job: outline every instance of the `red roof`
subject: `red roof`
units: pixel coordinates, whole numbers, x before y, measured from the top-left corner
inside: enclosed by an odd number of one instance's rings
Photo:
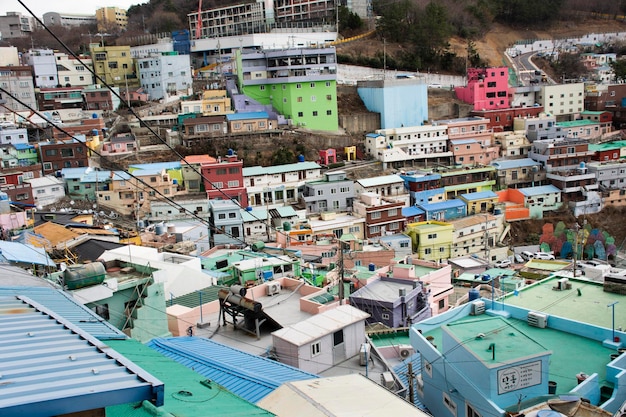
[[[217,160],[214,158],[209,156],[209,155],[203,154],[205,155],[190,155],[185,157],[183,161],[180,162],[184,164],[186,162],[190,164],[201,164],[199,165],[210,163],[215,163]]]

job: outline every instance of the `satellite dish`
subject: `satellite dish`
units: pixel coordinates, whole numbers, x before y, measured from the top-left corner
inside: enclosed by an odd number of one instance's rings
[[[65,262],[61,262],[59,265],[59,268],[61,272],[64,272],[67,268],[67,264]]]

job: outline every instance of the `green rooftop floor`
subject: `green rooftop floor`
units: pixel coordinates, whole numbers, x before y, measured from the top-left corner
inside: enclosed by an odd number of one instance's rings
[[[549,360],[548,379],[557,383],[557,394],[566,394],[578,384],[576,375],[582,372],[589,375],[597,372],[600,385],[606,384],[606,366],[611,360],[610,356],[615,350],[604,347],[601,342],[547,328],[540,328],[529,326],[525,321],[513,319],[500,319],[507,323],[507,333],[511,328],[523,335],[522,339],[531,341],[532,348],[528,351],[529,344],[507,345],[508,352],[503,352],[503,349],[497,347],[501,345],[496,340],[496,360],[507,360],[517,356],[522,357],[535,352],[541,347],[547,351],[553,351]],[[442,331],[440,327],[423,334],[426,338],[432,337],[432,343],[442,352]],[[480,320],[493,321],[493,317],[486,315],[479,316],[469,316],[456,320],[452,324]],[[487,363],[491,360],[491,353],[489,352]]]
[[[534,284],[519,291],[519,296],[510,295],[505,298],[504,303],[569,319],[593,325],[612,329],[612,309],[606,306],[615,301],[620,302],[615,307],[615,328],[626,328],[626,295],[604,292],[602,284],[569,279],[572,286],[571,290],[558,291],[552,290],[557,284],[558,278],[550,278]],[[579,289],[581,295],[577,294]]]

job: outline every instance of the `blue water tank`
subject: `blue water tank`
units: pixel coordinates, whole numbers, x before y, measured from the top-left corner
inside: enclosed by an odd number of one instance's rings
[[[262,276],[264,281],[267,281],[273,278],[273,271],[269,270],[270,271],[264,271],[262,272]]]
[[[173,179],[172,181],[174,185],[178,185],[178,180],[177,179]]]
[[[298,155],[298,162],[305,162],[305,157],[302,155]]]
[[[92,113],[92,119],[97,119],[99,117],[97,113]]]
[[[480,294],[479,290],[475,288],[471,288],[469,291],[468,296],[469,294],[469,300],[470,302],[476,300],[480,298]]]
[[[251,212],[253,209],[251,206],[247,206],[245,209],[247,212]]]
[[[581,168],[579,169],[584,169],[586,165],[585,162],[580,162],[579,167]]]
[[[92,136],[98,136],[99,133],[97,129],[93,129],[92,132]]]
[[[368,266],[369,271],[373,271],[371,272],[375,271],[376,267],[375,269],[375,264],[371,263]]]
[[[159,236],[164,234],[165,230],[165,226],[161,223],[157,224],[156,223],[155,230],[155,234]]]
[[[495,208],[494,211],[494,215],[498,215],[502,214],[502,212],[500,208]]]
[[[234,150],[232,149],[228,149],[227,154],[229,156],[235,155],[234,154]]]

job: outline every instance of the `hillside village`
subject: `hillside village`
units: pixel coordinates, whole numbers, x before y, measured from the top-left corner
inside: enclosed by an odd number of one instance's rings
[[[81,30],[92,24],[102,31],[90,41],[88,53],[76,54],[53,43],[22,51],[10,45],[0,48],[0,416],[303,416],[574,417],[626,415],[626,277],[624,259],[626,190],[625,85],[617,82],[612,64],[624,57],[588,49],[626,40],[626,30],[560,39],[521,40],[501,51],[501,64],[467,68],[464,75],[365,68],[338,63],[337,50],[375,35],[371,28],[349,39],[340,36],[334,23],[335,4],[306,0],[298,7],[277,1],[190,9],[186,28],[123,43],[108,44],[105,30],[126,31],[126,10],[108,6],[86,15],[50,12],[39,18],[19,11],[0,16],[2,42],[19,41],[39,28]],[[578,50],[587,72],[585,79],[559,79],[537,62]],[[369,12],[366,2],[351,2],[348,10],[366,20]]]

